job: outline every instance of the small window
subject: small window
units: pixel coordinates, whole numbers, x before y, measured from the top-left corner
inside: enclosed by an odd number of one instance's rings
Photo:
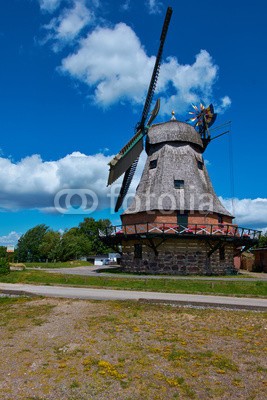
[[[150,169],[155,169],[157,166],[157,159],[150,161],[150,166],[149,164]]]
[[[221,224],[223,223],[223,216],[219,214],[218,217],[218,223]]]
[[[220,261],[224,261],[225,259],[225,248],[224,246],[219,248],[219,253]]]
[[[174,188],[177,189],[183,189],[184,187],[184,180],[174,180]]]
[[[197,162],[198,168],[198,169],[203,170],[203,162],[198,160]]]
[[[140,244],[134,244],[134,258],[137,259],[142,259],[142,245]]]

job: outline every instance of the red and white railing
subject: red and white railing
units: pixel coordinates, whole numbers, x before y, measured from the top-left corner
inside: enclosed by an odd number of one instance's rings
[[[181,224],[159,223],[154,222],[152,223],[142,223],[113,226],[106,228],[105,231],[99,231],[99,237],[115,236],[146,235],[195,235],[218,236],[223,236],[252,239],[259,239],[261,232],[253,229],[240,227],[236,225],[224,224],[191,224],[185,225]]]

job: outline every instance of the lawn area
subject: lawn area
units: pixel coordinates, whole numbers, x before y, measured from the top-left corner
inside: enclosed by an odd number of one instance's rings
[[[76,261],[58,262],[54,262],[56,263],[50,262],[38,262],[24,263],[25,267],[28,268],[52,268],[50,269],[57,268],[72,268],[82,266],[92,266],[93,264],[89,262],[85,261],[75,260]]]
[[[108,302],[56,299],[0,299],[1,320],[0,325],[1,344],[0,383],[1,400],[48,400],[52,399],[73,400],[116,400],[209,399],[227,400],[231,399],[262,400],[266,399],[267,377],[267,350],[266,343],[267,313],[246,311],[204,310],[161,305],[142,304],[135,302]]]
[[[165,278],[155,279],[111,277],[103,276],[96,277],[92,276],[64,275],[56,273],[50,273],[42,271],[32,270],[14,271],[7,275],[0,275],[0,282],[13,283],[41,284],[50,285],[64,285],[103,288],[150,291],[177,293],[215,294],[222,295],[257,297],[267,297],[267,281],[225,281],[217,279],[209,281],[193,279],[195,280],[176,280]]]

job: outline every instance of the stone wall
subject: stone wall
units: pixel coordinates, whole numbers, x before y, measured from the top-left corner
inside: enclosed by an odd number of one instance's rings
[[[121,264],[125,269],[126,272],[161,274],[175,274],[179,275],[196,274],[207,275],[211,274],[222,275],[228,272],[234,268],[233,256],[234,248],[232,243],[225,243],[225,259],[220,261],[220,253],[218,249],[212,254],[210,258],[207,257],[210,247],[205,240],[187,239],[177,238],[175,239],[168,239],[161,244],[162,239],[154,239],[150,243],[146,238],[141,241],[135,240],[123,241],[122,246],[122,255]],[[135,244],[142,244],[142,259],[135,257]]]

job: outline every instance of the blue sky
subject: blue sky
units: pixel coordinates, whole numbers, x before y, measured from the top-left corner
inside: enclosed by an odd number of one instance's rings
[[[160,32],[167,5],[173,6],[173,14],[166,42],[156,98],[161,97],[162,107],[156,122],[168,120],[173,108],[181,121],[187,120],[191,102],[212,102],[219,113],[217,124],[232,120],[231,136],[227,135],[211,143],[205,154],[214,188],[230,209],[234,195],[236,220],[239,224],[259,228],[267,228],[266,157],[267,136],[265,124],[266,102],[266,4],[263,0],[247,1],[205,1],[204,6],[195,0],[189,2],[146,0],[10,0],[1,3],[0,22],[0,46],[1,52],[0,77],[0,244],[13,244],[19,235],[39,223],[44,223],[55,229],[64,229],[78,224],[87,215],[77,214],[66,215],[56,211],[54,205],[55,194],[67,188],[93,190],[99,201],[98,209],[91,215],[96,218],[110,217],[115,223],[119,221],[119,214],[110,214],[110,189],[105,188],[108,171],[107,162],[130,138],[138,121],[158,46]],[[136,186],[145,158],[143,154],[134,183]],[[233,156],[234,184],[230,178],[231,163],[230,148]]]

